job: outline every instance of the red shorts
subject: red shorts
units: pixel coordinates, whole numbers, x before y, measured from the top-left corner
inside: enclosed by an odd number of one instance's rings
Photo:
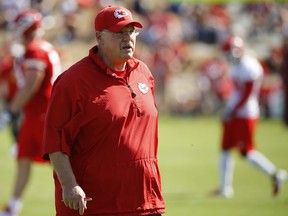
[[[254,149],[255,144],[254,143],[254,138],[255,130],[258,120],[259,119],[250,119],[236,118],[229,121],[223,123],[223,127],[222,146],[222,150],[229,150],[233,148],[236,148],[244,155],[251,150]]]
[[[25,118],[24,116],[24,120],[19,131],[17,142],[18,144],[18,153],[17,157],[18,159],[23,158],[28,158],[35,162],[40,162],[38,163],[46,162],[48,162],[42,159],[43,149],[42,141],[43,137],[44,121],[44,116],[33,116],[33,118]]]

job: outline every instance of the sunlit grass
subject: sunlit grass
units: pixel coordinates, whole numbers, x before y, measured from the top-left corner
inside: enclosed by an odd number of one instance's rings
[[[248,164],[236,153],[234,155],[236,160],[235,177],[235,197],[229,200],[209,196],[209,193],[217,187],[218,183],[218,172],[219,144],[221,137],[221,126],[218,117],[161,117],[159,127],[159,161],[162,180],[163,191],[167,206],[167,216],[188,216],[192,215],[199,216],[221,216],[225,215],[242,216],[252,215],[255,216],[286,216],[288,211],[288,184],[278,197],[272,197],[271,192],[272,188],[270,179],[264,174],[255,169]],[[31,180],[24,197],[24,207],[22,216],[37,216],[35,215],[48,216],[55,215],[53,194],[54,190],[52,175],[52,171],[49,165],[37,165],[33,167],[33,174]],[[259,124],[256,138],[258,150],[262,152],[278,166],[288,170],[288,128],[283,127],[282,122],[270,120],[266,121],[262,120]],[[15,162],[9,152],[12,141],[7,130],[0,133],[0,205],[4,205],[11,193],[14,178]]]

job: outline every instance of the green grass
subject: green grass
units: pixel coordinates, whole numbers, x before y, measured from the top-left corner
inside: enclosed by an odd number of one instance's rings
[[[31,177],[23,197],[24,201],[24,207],[21,216],[46,216],[50,216],[55,215],[53,195],[54,193],[54,188],[52,176],[52,170],[49,164],[42,165],[36,164],[32,168]],[[7,130],[0,133],[0,186],[0,209],[4,206],[12,193],[14,183],[14,179],[16,167],[16,162],[12,156],[11,157],[10,151],[13,141]]]
[[[167,211],[166,216],[187,216],[191,215],[200,216],[221,216],[225,215],[242,216],[252,215],[255,216],[286,216],[288,211],[288,184],[278,197],[271,197],[271,181],[266,175],[247,164],[236,152],[235,155],[236,163],[234,180],[235,197],[229,200],[209,196],[209,193],[217,187],[218,183],[218,172],[219,144],[221,137],[221,129],[218,117],[161,117],[159,127],[159,157],[160,169],[162,176],[163,191],[167,207]],[[25,193],[24,199],[25,203],[22,216],[31,216],[35,215],[48,216],[55,215],[53,196],[53,184],[51,168],[47,165],[35,165],[33,168],[33,174],[29,185]],[[259,124],[257,131],[256,141],[258,150],[262,152],[278,166],[288,170],[288,128],[284,128],[280,121],[262,120]],[[15,168],[15,164],[14,159],[10,156],[9,151],[12,141],[5,131],[0,134],[0,169],[1,173],[0,182],[0,205],[4,205],[6,201],[11,193]]]
[[[220,216],[224,215],[243,216],[251,215],[256,216],[270,216],[274,215],[281,216],[287,215],[288,209],[288,189],[286,188],[280,196],[275,198],[271,198],[271,183],[270,179],[262,173],[250,166],[235,152],[236,163],[234,180],[235,184],[235,197],[230,200],[222,199],[209,196],[210,192],[214,190],[218,184],[218,172],[219,144],[221,137],[221,125],[217,118],[186,118],[162,118],[159,129],[160,137],[159,158],[162,175],[163,189],[167,205],[167,216],[185,216],[189,215],[206,216]],[[288,129],[284,128],[280,122],[274,121],[261,121],[258,128],[256,138],[258,149],[268,157],[278,166],[288,169]]]

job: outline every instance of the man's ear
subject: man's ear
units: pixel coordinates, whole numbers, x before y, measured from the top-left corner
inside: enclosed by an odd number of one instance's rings
[[[102,32],[98,31],[95,33],[96,40],[99,44],[99,41],[101,41],[101,33]]]

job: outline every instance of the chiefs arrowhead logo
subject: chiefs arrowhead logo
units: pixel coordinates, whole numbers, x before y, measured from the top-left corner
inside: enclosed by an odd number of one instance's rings
[[[149,90],[149,87],[144,83],[138,83],[138,87],[139,89],[143,94],[147,94]]]
[[[122,9],[116,9],[114,12],[114,16],[119,19],[124,17],[127,16],[128,16],[128,12]]]

